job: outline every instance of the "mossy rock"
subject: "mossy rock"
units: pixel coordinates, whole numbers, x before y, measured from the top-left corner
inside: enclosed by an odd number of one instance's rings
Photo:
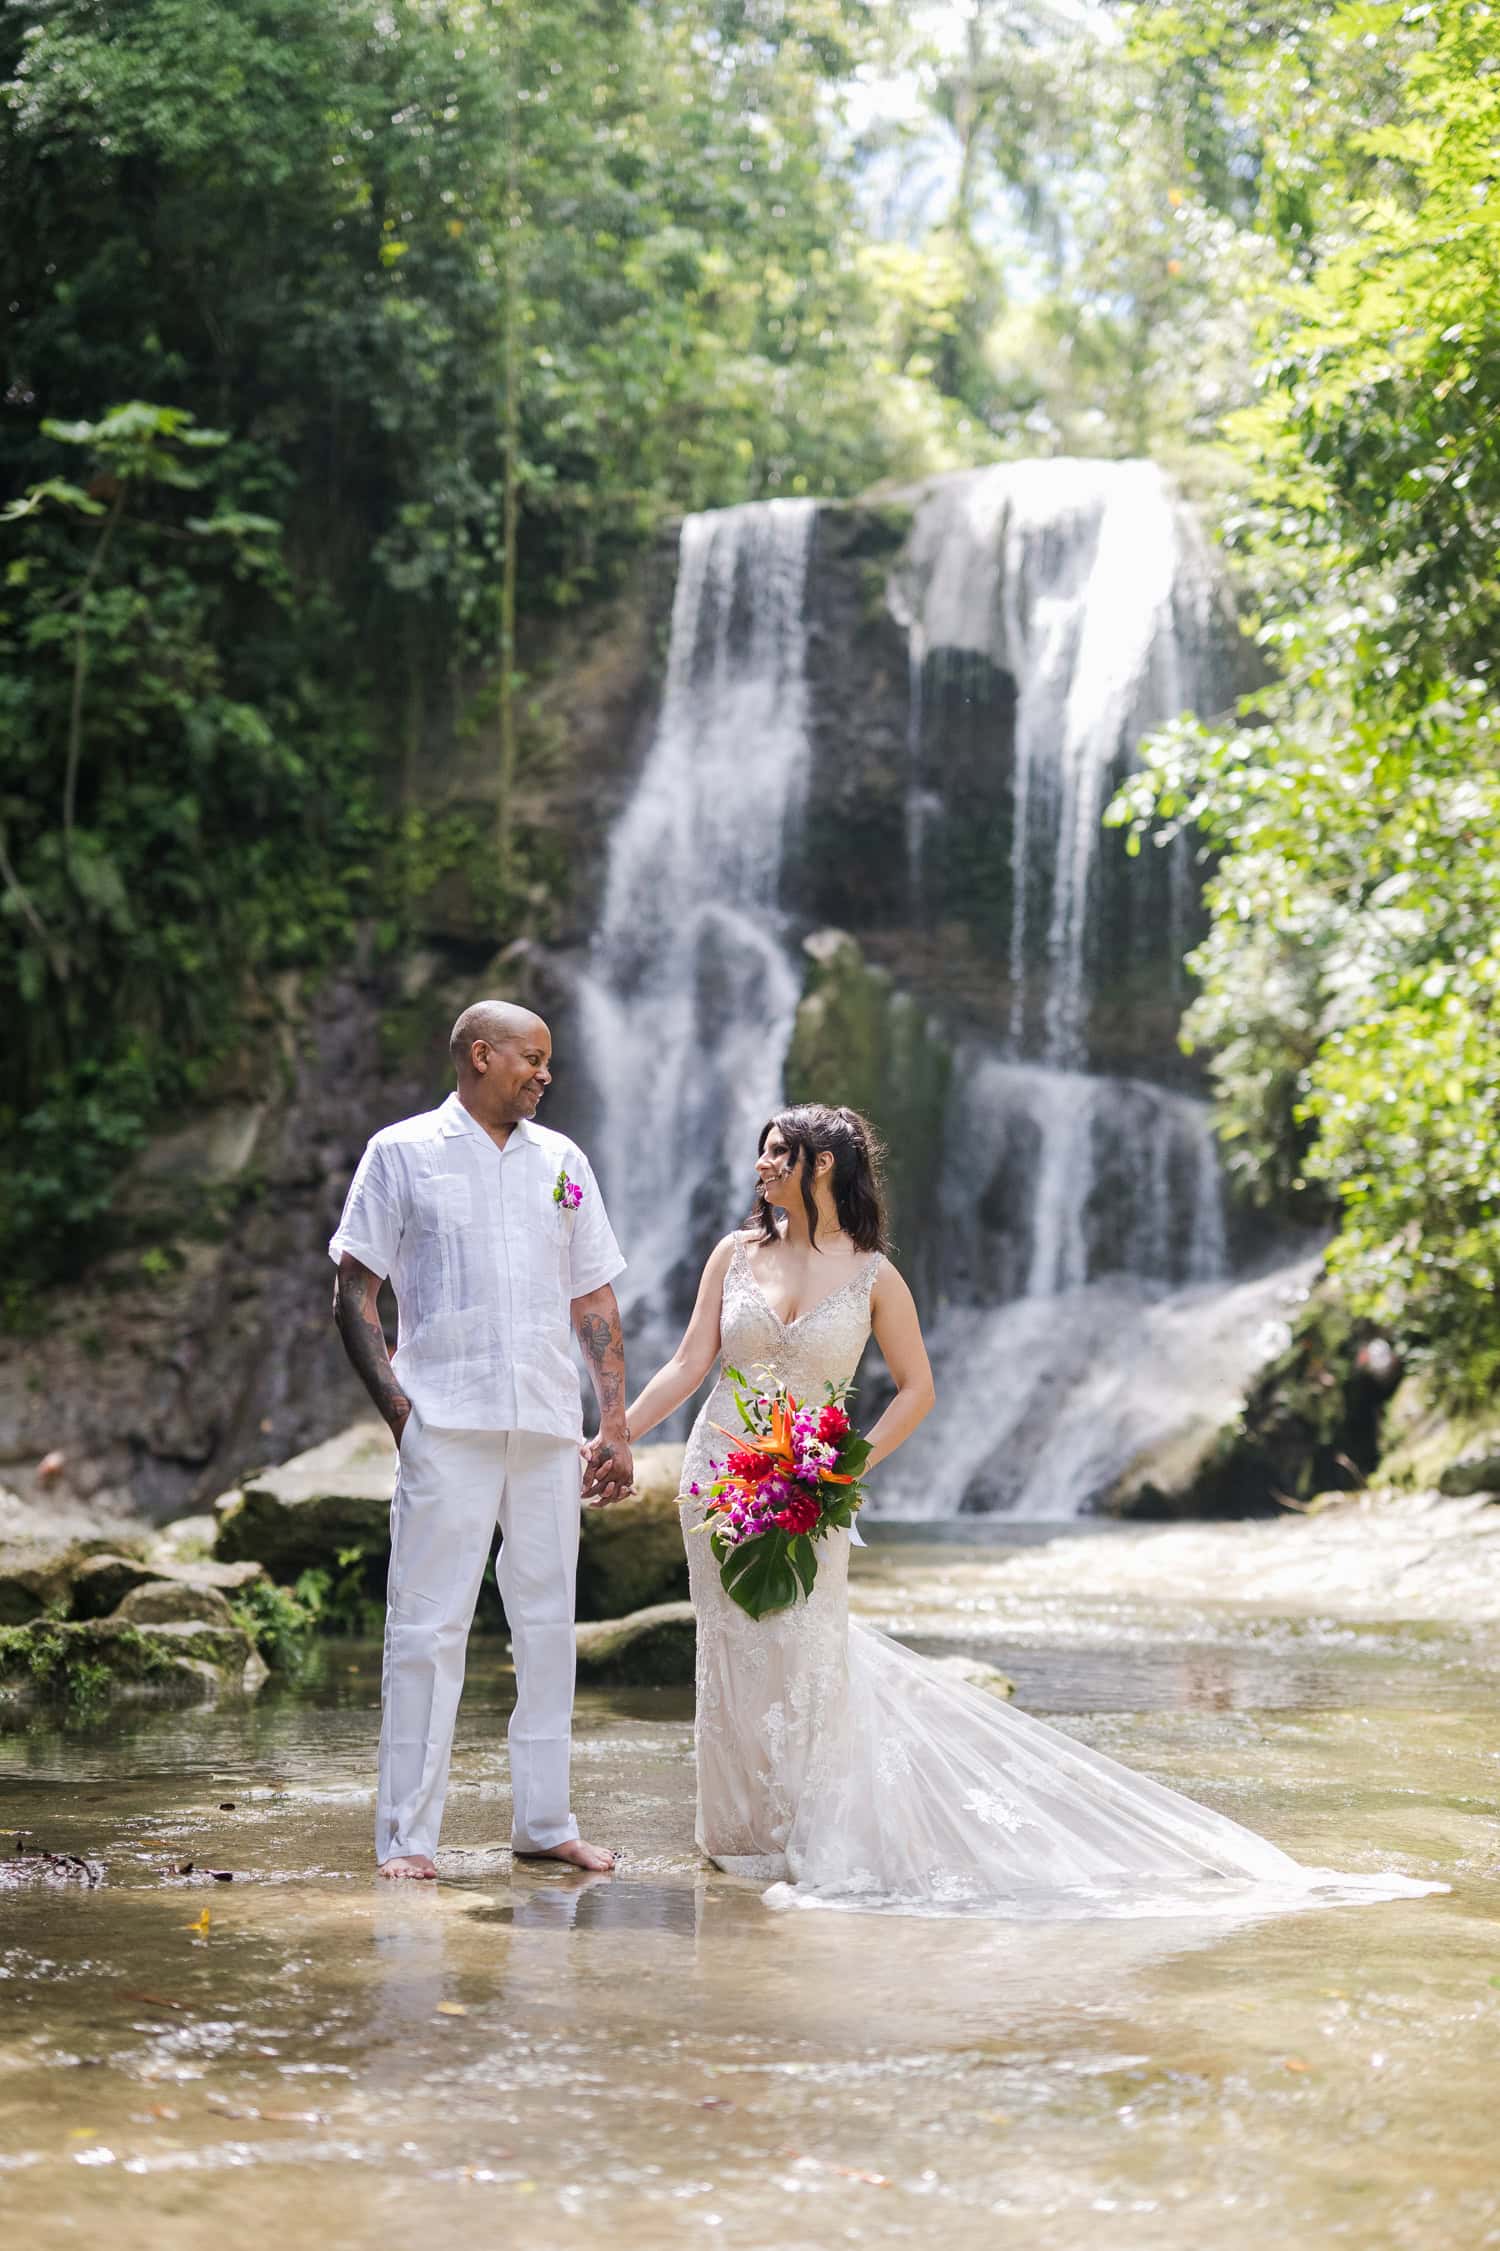
[[[259,1564],[275,1581],[289,1585],[306,1569],[341,1572],[340,1555],[360,1551],[365,1593],[372,1602],[383,1599],[389,1552],[389,1520],[396,1465],[395,1451],[382,1425],[364,1421],[277,1469],[261,1473],[218,1503],[217,1560]],[[680,1444],[642,1447],[637,1456],[637,1499],[582,1511],[577,1614],[585,1618],[612,1617],[686,1592],[686,1564],[676,1500],[683,1453]],[[477,1620],[482,1631],[499,1629],[504,1621],[492,1571],[486,1571]],[[142,1578],[179,1575],[166,1569],[143,1571]]]
[[[201,1702],[223,1692],[253,1691],[267,1675],[249,1637],[237,1625],[197,1621],[143,1626],[112,1618],[87,1621],[42,1621],[0,1629],[0,1711],[50,1700],[84,1706],[125,1697],[159,1698],[164,1701]]]
[[[692,1686],[695,1674],[696,1628],[692,1604],[685,1600],[651,1605],[624,1617],[581,1624],[576,1629],[579,1682],[585,1685],[659,1686]]]
[[[687,1568],[678,1497],[685,1448],[678,1444],[663,1444],[639,1448],[635,1456],[637,1497],[601,1508],[583,1509],[577,1585],[577,1616],[585,1620],[616,1620],[630,1613],[686,1594]]]
[[[1388,1410],[1383,1433],[1385,1445],[1380,1462],[1380,1482],[1400,1489],[1437,1490],[1450,1498],[1480,1493],[1500,1494],[1500,1428],[1492,1403],[1464,1412],[1443,1398],[1429,1373],[1421,1369],[1406,1378]]]
[[[263,1567],[256,1562],[176,1564],[146,1562],[131,1556],[108,1553],[85,1559],[75,1573],[71,1587],[70,1616],[84,1620],[115,1615],[134,1590],[169,1581],[190,1592],[204,1591],[225,1599],[263,1575]],[[184,1610],[183,1616],[208,1616],[210,1609]]]
[[[117,1543],[102,1538],[79,1540],[31,1540],[0,1545],[0,1626],[22,1625],[50,1614],[66,1615],[77,1576],[99,1555],[112,1553]]]
[[[175,1579],[154,1579],[132,1587],[112,1615],[117,1620],[137,1626],[194,1623],[231,1627],[236,1623],[225,1596],[212,1586],[188,1583]]]
[[[354,1547],[383,1560],[389,1545],[389,1517],[396,1472],[396,1450],[383,1424],[365,1420],[278,1467],[257,1474],[215,1505],[219,1524],[213,1552],[219,1562],[257,1562],[277,1581],[291,1582],[305,1569],[334,1567],[340,1554]]]
[[[826,928],[804,941],[805,980],[784,1072],[788,1101],[848,1105],[868,1116],[889,1150],[887,1185],[893,1238],[920,1261],[920,1245],[936,1239],[938,1161],[952,1076],[951,1041],[937,1032],[919,1003],[897,987],[888,971],[867,961],[858,943],[845,932]]]
[[[204,1562],[212,1556],[219,1526],[218,1518],[210,1514],[198,1514],[176,1520],[162,1528],[148,1542],[145,1553],[147,1560],[159,1565]]]

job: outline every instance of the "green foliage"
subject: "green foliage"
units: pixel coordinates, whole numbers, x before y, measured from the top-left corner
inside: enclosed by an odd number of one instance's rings
[[[384,1558],[356,1544],[337,1551],[336,1568],[316,1567],[300,1573],[294,1589],[297,1600],[306,1608],[315,1631],[366,1639],[382,1631],[385,1605],[382,1591],[376,1591],[384,1575]]]
[[[375,1557],[358,1544],[339,1550],[335,1566],[305,1569],[290,1588],[263,1579],[251,1582],[229,1599],[235,1621],[250,1637],[271,1670],[294,1673],[306,1662],[313,1637],[323,1633],[365,1639],[381,1633],[385,1603],[371,1585],[372,1565],[383,1570],[383,1557]]]
[[[8,584],[0,598],[0,905],[12,939],[0,961],[7,1069],[0,1137],[12,1160],[0,1244],[10,1276],[23,1281],[66,1268],[100,1243],[126,1162],[164,1106],[190,1097],[235,1042],[248,995],[284,963],[316,960],[347,940],[359,899],[370,817],[356,728],[335,728],[333,702],[306,677],[308,606],[297,599],[279,554],[279,526],[234,504],[223,477],[225,439],[183,411],[133,402],[92,424],[43,422],[47,436],[86,453],[90,488],[109,500],[80,510],[69,486],[43,480],[14,512]]]
[[[316,1631],[318,1616],[317,1602],[305,1598],[300,1587],[290,1590],[266,1580],[252,1581],[228,1599],[235,1622],[245,1632],[272,1671],[295,1672],[305,1656],[308,1639]]]
[[[336,957],[366,916],[392,948],[451,877],[499,939],[516,933],[562,877],[554,840],[515,826],[505,757],[494,861],[414,801],[433,736],[488,729],[507,552],[522,616],[604,590],[665,511],[781,492],[840,491],[954,460],[953,417],[902,356],[901,322],[923,325],[915,282],[894,327],[883,269],[863,256],[838,118],[840,91],[864,53],[864,9],[835,0],[788,0],[774,11],[618,0],[336,0],[150,0],[103,11],[91,0],[22,0],[0,13],[0,299],[10,307],[0,453],[0,955],[0,1151],[10,1179],[0,1235],[9,1300],[111,1247],[119,1181],[152,1125],[211,1086],[279,972]],[[504,722],[516,681],[509,652],[499,697]]]
[[[1232,1159],[1265,1195],[1316,1183],[1344,1213],[1331,1258],[1356,1307],[1426,1348],[1450,1393],[1472,1392],[1492,1377],[1500,1340],[1495,1291],[1500,1274],[1500,859],[1500,773],[1492,669],[1500,602],[1491,528],[1500,507],[1500,447],[1486,406],[1500,379],[1500,207],[1491,193],[1500,119],[1500,26],[1492,8],[1465,2],[1447,9],[1345,4],[1302,26],[1305,67],[1350,97],[1376,47],[1386,95],[1372,123],[1319,143],[1324,165],[1342,164],[1343,207],[1323,183],[1320,253],[1291,278],[1261,370],[1261,399],[1230,422],[1249,495],[1229,533],[1263,609],[1258,631],[1278,674],[1229,731],[1182,725],[1159,739],[1112,815],[1162,839],[1191,824],[1223,855],[1209,885],[1214,927],[1195,964],[1204,984],[1187,1035],[1213,1046]]]
[[[710,1533],[710,1544],[719,1563],[725,1592],[756,1621],[786,1608],[811,1592],[817,1568],[812,1539],[774,1529],[735,1546],[718,1533]]]

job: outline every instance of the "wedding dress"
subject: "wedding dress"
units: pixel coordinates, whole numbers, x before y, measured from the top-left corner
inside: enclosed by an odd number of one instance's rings
[[[1248,1893],[1267,1908],[1397,1896],[1447,1888],[1393,1875],[1351,1876],[1302,1867],[1270,1842],[1018,1711],[848,1616],[848,1533],[821,1540],[813,1593],[784,1612],[754,1621],[724,1593],[698,1498],[683,1507],[697,1635],[698,1846],[725,1871],[766,1882],[768,1906],[1053,1917],[1244,1911]],[[881,1257],[874,1253],[839,1287],[790,1323],[773,1313],[739,1241],[723,1284],[720,1380],[693,1425],[682,1481],[708,1487],[738,1418],[722,1364],[784,1382],[798,1399],[822,1401],[825,1384],[852,1378],[870,1332],[870,1293]]]

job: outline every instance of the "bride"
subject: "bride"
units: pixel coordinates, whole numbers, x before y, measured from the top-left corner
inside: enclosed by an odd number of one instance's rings
[[[717,1360],[720,1377],[694,1424],[683,1469],[684,1521],[697,1632],[698,1846],[725,1871],[765,1882],[767,1904],[1017,1916],[1191,1912],[1222,1904],[1306,1905],[1444,1889],[1397,1876],[1353,1877],[1304,1868],[1255,1834],[1029,1718],[848,1616],[849,1533],[834,1531],[820,1542],[814,1590],[790,1608],[756,1621],[725,1594],[703,1524],[706,1492],[736,1416],[726,1363],[813,1400],[853,1377],[872,1328],[896,1394],[869,1432],[871,1469],[900,1446],[934,1405],[934,1390],[912,1292],[886,1255],[878,1144],[868,1123],[851,1109],[807,1105],[784,1109],[761,1131],[756,1204],[745,1228],[724,1238],[709,1257],[683,1342],[628,1409],[632,1445],[692,1395]]]

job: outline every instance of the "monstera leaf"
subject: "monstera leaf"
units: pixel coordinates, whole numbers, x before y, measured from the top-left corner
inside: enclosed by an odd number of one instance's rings
[[[728,1595],[756,1620],[792,1606],[799,1594],[810,1595],[818,1567],[811,1539],[775,1530],[734,1547],[717,1535],[712,1536],[713,1549],[721,1567],[721,1580]]]

